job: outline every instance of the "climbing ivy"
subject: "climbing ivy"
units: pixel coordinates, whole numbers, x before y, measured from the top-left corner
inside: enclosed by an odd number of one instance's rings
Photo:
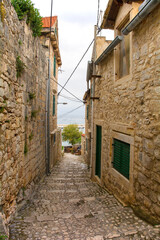
[[[38,9],[34,8],[34,4],[30,1],[32,0],[11,0],[13,7],[14,5],[15,10],[17,13],[19,20],[23,20],[26,16],[26,23],[29,24],[33,32],[33,35],[34,37],[39,36],[41,35],[42,25],[42,17],[41,17],[39,12]]]

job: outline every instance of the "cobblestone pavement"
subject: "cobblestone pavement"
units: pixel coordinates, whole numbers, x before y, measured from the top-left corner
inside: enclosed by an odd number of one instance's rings
[[[81,157],[68,154],[66,154],[61,162],[56,165],[50,176],[45,177],[44,181],[39,184],[38,190],[35,194],[33,200],[21,210],[10,226],[10,240],[67,240],[108,240],[106,239],[128,240],[132,239],[139,240],[139,239],[154,240],[160,239],[160,227],[153,227],[135,216],[131,208],[122,206],[115,198],[106,191],[90,180],[86,165],[83,161]]]

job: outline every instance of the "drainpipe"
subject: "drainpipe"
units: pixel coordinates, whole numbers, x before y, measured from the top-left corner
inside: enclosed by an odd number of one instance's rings
[[[122,32],[124,35],[128,35],[133,29],[134,31],[134,29],[150,12],[153,11],[154,8],[156,8],[160,2],[160,0],[149,0],[151,1],[146,1],[146,5],[145,2],[140,6],[140,10],[139,12],[132,20],[122,31]],[[144,7],[143,4],[144,4],[145,4]]]
[[[111,43],[104,51],[100,56],[95,62],[95,65],[99,64],[114,48],[122,41],[123,37],[121,36],[117,36]]]
[[[50,173],[50,59],[48,59],[48,79],[47,83],[46,100],[46,175],[49,175]]]
[[[94,105],[94,101],[92,100],[91,99],[92,103],[91,119],[91,151],[90,166],[90,175],[92,178],[93,174],[93,155],[94,157],[93,151],[94,149],[93,144],[94,128],[93,117]],[[94,43],[94,47],[92,59],[93,63],[93,75],[95,75],[96,71],[96,66],[94,62],[95,62],[96,56],[96,37],[97,31],[97,27],[95,24],[94,31],[94,39],[95,39]],[[93,77],[92,88],[92,97],[94,96],[95,88],[95,80]]]

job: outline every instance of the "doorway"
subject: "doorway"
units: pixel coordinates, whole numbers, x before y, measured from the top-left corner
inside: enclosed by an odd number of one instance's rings
[[[95,171],[95,175],[97,175],[100,179],[101,177],[101,144],[102,140],[101,142],[102,134],[102,127],[98,125],[96,125],[96,162]]]

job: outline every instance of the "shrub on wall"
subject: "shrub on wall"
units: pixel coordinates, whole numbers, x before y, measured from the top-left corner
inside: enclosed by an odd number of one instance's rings
[[[33,32],[33,36],[39,36],[41,35],[42,25],[42,17],[41,17],[39,12],[38,9],[34,8],[34,4],[30,1],[32,0],[11,0],[13,7],[14,5],[15,10],[17,13],[19,20],[23,20],[26,16],[27,18],[26,23],[29,24]]]
[[[20,77],[21,77],[21,76],[24,71],[25,65],[21,59],[20,56],[17,56],[16,61],[16,66],[17,78]]]
[[[0,3],[0,18],[3,23],[4,21],[4,20],[6,12],[4,5],[4,4],[1,0]]]

